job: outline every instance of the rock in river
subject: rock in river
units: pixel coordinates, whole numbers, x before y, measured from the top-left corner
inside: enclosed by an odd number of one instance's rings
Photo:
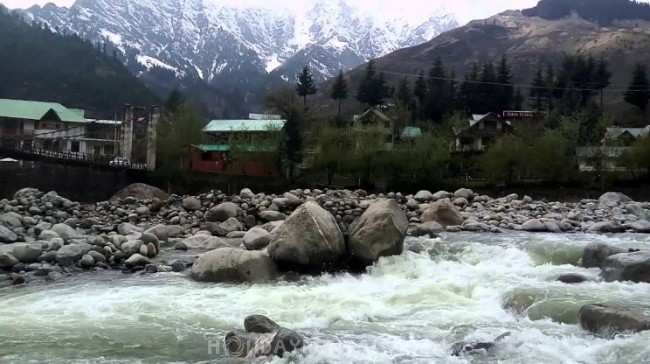
[[[211,251],[200,256],[192,267],[191,272],[192,278],[198,281],[220,283],[224,282],[229,283],[239,283],[243,282],[260,283],[271,281],[277,277],[277,269],[273,261],[265,253],[258,251],[250,251],[234,248],[221,248]]]

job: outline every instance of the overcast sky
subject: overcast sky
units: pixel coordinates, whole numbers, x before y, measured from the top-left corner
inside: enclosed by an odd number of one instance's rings
[[[387,8],[411,17],[415,20],[420,20],[425,14],[429,15],[437,9],[444,7],[456,15],[460,22],[464,23],[474,19],[486,18],[505,10],[527,8],[535,5],[539,0],[345,0],[350,4],[356,4],[360,7],[369,11],[379,3],[383,4],[382,8]],[[314,0],[214,0],[222,3],[249,4],[260,4],[264,6],[275,6],[279,4],[292,8],[309,6]],[[43,4],[52,2],[60,6],[71,6],[75,0],[0,0],[1,3],[10,8],[27,8],[35,4]],[[641,0],[645,2],[650,2],[650,0]]]

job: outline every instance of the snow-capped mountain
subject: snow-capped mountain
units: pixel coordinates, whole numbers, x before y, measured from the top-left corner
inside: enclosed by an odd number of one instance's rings
[[[210,83],[219,80],[219,76],[245,70],[263,74],[275,71],[281,73],[285,78],[296,73],[304,64],[311,63],[315,75],[320,78],[334,76],[340,69],[348,70],[370,59],[382,56],[398,49],[423,43],[442,32],[458,26],[454,17],[446,13],[434,14],[424,23],[415,24],[398,16],[379,16],[381,9],[369,14],[354,7],[351,0],[317,0],[312,7],[300,12],[281,6],[273,8],[261,5],[244,7],[220,0],[78,0],[70,9],[57,7],[51,4],[41,7],[33,7],[25,12],[28,18],[46,23],[52,28],[76,33],[95,42],[111,42],[124,53],[137,54],[136,60],[147,68],[160,67],[172,70],[179,76],[193,74]]]

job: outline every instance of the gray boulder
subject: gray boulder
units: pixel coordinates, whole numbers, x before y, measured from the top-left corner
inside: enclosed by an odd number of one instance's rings
[[[646,250],[642,251],[614,254],[606,258],[603,267],[602,275],[605,280],[609,282],[616,281],[622,281],[643,282],[650,283],[650,251]]]
[[[0,268],[10,268],[17,264],[21,262],[13,255],[13,248],[9,244],[4,246],[0,246]]]
[[[233,232],[238,231],[242,231],[244,228],[242,224],[235,218],[234,217],[228,219],[220,224],[218,226],[217,234],[221,236],[225,236],[230,233]]]
[[[369,264],[375,262],[381,257],[401,254],[403,250],[404,241],[408,227],[408,220],[406,215],[400,208],[394,200],[381,199],[373,203],[361,216],[351,229],[348,244],[351,254],[362,262]]]
[[[246,200],[252,200],[255,196],[255,194],[249,188],[245,188],[240,191],[240,198]]]
[[[214,250],[215,249],[228,246],[225,241],[217,237],[209,235],[199,234],[201,235],[197,235],[183,239],[181,242],[188,249]]]
[[[627,196],[619,192],[607,192],[600,197],[598,201],[602,205],[608,207],[615,207],[619,205],[619,204],[633,202],[633,200]]]
[[[151,262],[150,260],[144,256],[138,253],[136,253],[129,257],[124,263],[127,268],[133,268],[139,266],[145,266],[152,263]]]
[[[234,248],[220,248],[209,252],[200,256],[193,265],[191,271],[191,277],[195,280],[204,282],[225,283],[240,283],[244,282],[257,283],[264,283],[272,280],[277,277],[277,269],[274,263],[269,256],[262,252],[258,251],[250,251]]]
[[[32,263],[36,261],[43,251],[41,243],[15,243],[10,245],[12,250],[13,255],[22,263]]]
[[[471,201],[474,196],[474,192],[471,190],[466,188],[462,188],[455,191],[454,196],[456,198],[463,198],[469,201],[470,199]]]
[[[20,214],[13,212],[6,212],[8,213],[0,214],[0,225],[5,225],[12,228],[18,228],[22,227],[22,217]]]
[[[269,254],[275,262],[284,262],[319,269],[331,263],[337,262],[347,253],[343,235],[332,215],[312,200],[302,205],[293,212],[276,231],[268,248]]]
[[[83,268],[90,268],[95,266],[95,262],[94,258],[90,255],[88,254],[84,254],[79,261],[79,266]]]
[[[32,188],[24,188],[22,189],[21,189],[16,192],[15,193],[13,198],[16,200],[20,200],[24,198],[28,198],[35,197],[41,193],[38,189]]]
[[[259,214],[260,219],[264,220],[265,221],[282,221],[286,219],[286,215],[280,212],[276,211],[267,211],[269,210],[261,212]]]
[[[193,211],[200,210],[202,206],[201,202],[198,198],[190,196],[185,198],[182,201],[182,207],[186,210]]]
[[[75,244],[70,244],[63,247],[56,252],[55,258],[57,263],[61,266],[69,266],[80,259],[84,254],[83,249],[79,245]]]
[[[588,244],[583,251],[582,262],[582,266],[586,268],[595,268],[593,267],[602,268],[605,264],[605,262],[608,257],[613,255],[625,252],[626,250],[622,248],[613,246],[598,242],[594,242]]]
[[[422,222],[436,221],[444,227],[462,225],[463,219],[458,208],[446,200],[438,200],[423,211],[421,218]]]
[[[650,221],[644,220],[639,220],[632,223],[626,225],[625,228],[633,230],[638,233],[650,233]]]
[[[235,217],[238,215],[238,206],[234,203],[230,202],[226,202],[216,206],[207,211],[205,215],[205,219],[209,222],[222,222]]]
[[[522,230],[530,232],[543,232],[548,231],[548,229],[546,225],[539,220],[535,219],[531,219],[522,224]]]
[[[432,199],[433,198],[433,194],[429,191],[425,190],[422,190],[415,194],[414,199],[420,202],[426,202]]]
[[[0,243],[12,243],[18,240],[18,236],[12,231],[2,225],[0,225]]]
[[[415,237],[420,237],[428,235],[430,237],[436,237],[440,233],[445,231],[444,227],[437,222],[433,221],[422,223],[415,226],[409,230],[408,234]]]
[[[69,239],[78,237],[80,235],[73,228],[66,224],[56,224],[50,229],[66,242],[70,241],[69,240]]]
[[[243,238],[244,244],[248,250],[260,250],[265,248],[271,242],[271,233],[260,227],[255,227],[246,232]]]
[[[600,221],[602,222],[597,222],[591,225],[587,230],[587,232],[612,233],[621,233],[626,231],[626,228],[617,221]]]
[[[141,240],[131,240],[133,241],[128,241],[120,245],[120,250],[126,254],[126,256],[130,256],[139,252],[141,247],[142,247],[143,243]]]
[[[612,337],[616,334],[625,333],[634,333],[650,329],[650,318],[642,314],[641,310],[622,307],[616,307],[600,304],[590,304],[582,307],[579,312],[580,323],[583,328],[594,333],[608,337]]]
[[[253,315],[246,318],[244,322],[245,330],[235,330],[231,331],[226,335],[224,347],[230,357],[246,358],[251,359],[259,357],[268,357],[277,356],[282,357],[286,353],[294,351],[304,346],[304,340],[299,334],[292,330],[282,327],[267,317],[260,315]]]
[[[580,274],[574,273],[566,273],[568,274],[563,274],[558,277],[557,281],[567,284],[573,284],[582,283],[588,281],[588,279],[584,276]]]
[[[42,230],[38,237],[40,241],[41,240],[46,241],[51,241],[49,240],[60,238],[60,236],[55,232],[51,230]]]
[[[169,195],[165,192],[158,188],[144,184],[140,183],[135,183],[117,192],[111,199],[111,201],[122,199],[129,197],[139,200],[152,200],[156,198],[163,201],[169,199]]]
[[[172,232],[173,229],[167,226],[162,224],[158,224],[146,230],[145,230],[143,234],[151,234],[155,236],[159,241],[167,241]],[[155,244],[158,245],[158,243]]]
[[[143,233],[139,240],[141,240],[145,245],[150,243],[154,245],[157,251],[159,250],[159,241],[157,236],[153,234],[145,232],[146,233]]]

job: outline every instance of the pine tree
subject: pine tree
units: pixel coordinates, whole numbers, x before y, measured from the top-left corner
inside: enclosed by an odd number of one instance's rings
[[[413,93],[415,97],[417,102],[415,114],[416,114],[416,117],[421,118],[424,116],[423,109],[424,111],[424,105],[428,89],[427,88],[427,84],[424,78],[424,74],[422,70],[420,70],[419,75],[415,83]]]
[[[609,86],[612,73],[608,69],[608,65],[604,58],[600,58],[595,67],[594,81],[596,85],[596,89],[600,92],[600,103],[601,117],[603,113],[604,103],[604,89]]]
[[[497,81],[494,65],[492,61],[488,61],[483,64],[479,80],[482,83],[478,84],[480,99],[476,110],[481,113],[493,112],[498,111],[499,105],[499,93],[494,91],[496,90],[495,84]]]
[[[370,106],[382,105],[384,98],[388,97],[389,91],[387,87],[386,88],[385,75],[382,73],[377,74],[377,73],[374,61],[372,60],[368,62],[366,69],[366,75],[359,85],[358,92],[356,97],[359,102],[367,104]]]
[[[446,78],[447,76],[444,66],[440,58],[437,58],[429,72],[428,87],[428,91],[426,95],[424,111],[427,119],[436,122],[440,122],[448,107],[447,98],[448,87]]]
[[[501,112],[508,109],[512,106],[514,94],[514,87],[512,84],[512,77],[510,65],[508,63],[505,54],[500,61],[496,79],[496,82],[500,84],[499,86],[494,89],[498,90],[493,112],[497,111]]]
[[[626,102],[636,107],[643,112],[645,112],[650,98],[650,86],[647,75],[646,67],[641,64],[637,64],[633,74],[631,83],[628,89],[624,94],[624,98]]]
[[[465,107],[469,112],[476,112],[480,105],[481,99],[480,101],[481,95],[479,95],[480,89],[480,84],[478,84],[480,76],[478,67],[478,63],[472,63],[469,73],[465,75],[464,81],[461,85],[460,96]]]
[[[166,113],[171,114],[177,114],[180,108],[185,102],[184,96],[182,94],[179,90],[175,88],[170,94],[163,106]]]
[[[341,70],[332,87],[331,98],[338,101],[338,121],[340,124],[342,120],[341,117],[341,111],[342,101],[348,98],[349,95],[348,90],[347,82],[345,78],[342,70]]]
[[[547,68],[544,80],[544,84],[545,88],[544,93],[545,102],[548,113],[548,117],[550,117],[552,112],[554,108],[554,100],[553,96],[554,92],[553,87],[557,86],[556,85],[555,70],[553,65],[549,64]]]
[[[313,76],[312,75],[309,66],[305,66],[302,71],[298,76],[298,81],[296,87],[297,94],[303,98],[305,108],[307,104],[307,96],[315,94],[317,90],[314,84]]]
[[[520,88],[517,88],[512,98],[512,107],[517,110],[522,110],[523,108],[523,104],[525,100],[525,98],[522,93]]]
[[[413,100],[413,96],[411,92],[411,88],[408,80],[405,76],[400,83],[397,92],[396,97],[399,102],[408,107],[411,107]]]
[[[449,79],[447,83],[448,84],[447,99],[447,114],[451,114],[453,112],[457,111],[458,103],[457,96],[458,98],[458,92],[457,87],[458,87],[456,79],[456,74],[454,68],[449,73]]]
[[[530,99],[534,109],[539,113],[544,110],[545,82],[541,65],[537,71],[536,75],[531,84],[531,88],[529,94]]]

